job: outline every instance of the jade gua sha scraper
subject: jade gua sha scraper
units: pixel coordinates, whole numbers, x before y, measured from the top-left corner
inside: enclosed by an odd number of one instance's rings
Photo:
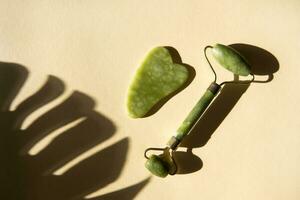
[[[144,117],[150,111],[152,107],[162,99],[175,91],[181,87],[188,79],[189,73],[185,66],[173,62],[171,55],[168,49],[164,47],[156,47],[150,51],[136,73],[134,80],[130,86],[128,94],[127,105],[128,112],[131,117],[136,118]]]
[[[214,46],[209,46],[205,47],[204,51],[206,59],[214,75],[214,80],[203,95],[196,104],[176,131],[176,135],[169,140],[165,148],[150,148],[146,149],[144,155],[147,160],[145,164],[146,168],[153,174],[160,177],[165,177],[169,174],[172,175],[176,173],[177,167],[175,160],[173,158],[173,153],[184,138],[188,134],[209,105],[220,90],[223,84],[228,83],[238,83],[234,81],[227,81],[217,85],[217,76],[215,71],[208,59],[206,53],[207,49],[211,49],[212,54],[213,56],[219,64],[236,75],[245,76],[252,75],[252,79],[246,83],[251,83],[254,79],[254,75],[250,73],[250,67],[246,60],[237,51],[230,47],[221,44],[217,44]],[[157,68],[164,68],[165,61],[164,56],[150,56],[151,52],[138,71],[137,75],[129,90],[128,105],[128,109],[131,116],[138,117],[135,113],[143,113],[139,110],[146,112],[152,104],[148,100],[150,97],[156,99],[157,101],[165,95],[157,95],[156,93],[152,94],[148,88],[151,84],[147,85],[145,92],[138,85],[142,83],[143,74],[151,73],[152,74],[157,72],[150,69],[152,68],[147,65],[155,64],[153,65],[160,64]],[[187,79],[187,74],[182,68],[178,73],[178,81],[176,81],[176,88],[178,86]],[[151,83],[159,90],[163,90],[163,88],[171,88],[170,90],[175,88],[175,84],[171,86],[163,86],[161,81],[156,83]],[[158,75],[162,78],[166,72],[168,77],[172,74],[167,73],[168,70],[160,70]],[[154,154],[149,156],[146,154],[150,151],[161,151],[162,153],[158,155]],[[157,48],[151,51],[153,52],[157,51]],[[159,94],[167,94],[162,92]],[[140,107],[136,105],[140,103]],[[171,77],[167,78],[171,80]]]

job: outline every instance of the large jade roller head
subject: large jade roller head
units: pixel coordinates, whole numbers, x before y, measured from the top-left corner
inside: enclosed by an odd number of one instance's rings
[[[215,59],[221,66],[237,75],[244,76],[248,76],[250,73],[250,67],[248,63],[242,55],[234,49],[232,47],[220,44],[217,44],[212,47],[208,45],[208,48],[212,48],[212,54]]]
[[[191,130],[213,100],[216,95],[217,95],[223,84],[228,83],[238,84],[241,82],[235,81],[226,81],[219,84],[217,82],[217,75],[214,69],[208,59],[206,54],[206,50],[210,48],[212,51],[212,55],[219,64],[236,75],[245,76],[252,75],[252,80],[244,82],[242,83],[251,83],[254,79],[254,75],[250,73],[250,68],[247,62],[239,52],[228,46],[220,44],[217,44],[213,46],[209,46],[205,47],[204,52],[205,56],[210,67],[214,74],[214,81],[210,85],[202,96],[181,124],[177,130],[175,136],[170,137],[172,138],[167,142],[167,147],[163,148],[148,148],[145,152],[145,156],[147,160],[145,164],[146,168],[153,174],[159,177],[165,177],[169,174],[171,175],[175,174],[177,170],[177,166],[172,156],[177,147],[185,137]],[[154,154],[148,157],[146,153],[150,151],[162,151],[163,153],[158,155]]]

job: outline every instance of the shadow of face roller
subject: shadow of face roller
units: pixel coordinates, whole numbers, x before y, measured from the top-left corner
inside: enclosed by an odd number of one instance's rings
[[[226,117],[237,103],[242,96],[247,90],[251,84],[225,84],[217,96],[205,112],[200,118],[197,123],[189,134],[182,142],[179,146],[188,148],[187,152],[181,152],[179,158],[174,157],[182,171],[184,171],[180,173],[191,173],[200,170],[202,166],[202,161],[196,156],[192,152],[192,148],[198,148],[204,146],[208,142],[212,135],[220,125],[224,121]],[[247,44],[233,44],[229,45],[241,53],[249,63],[251,67],[251,72],[256,76],[266,76],[266,79],[263,81],[255,81],[252,83],[264,83],[269,82],[273,79],[274,75],[273,74],[279,70],[279,63],[275,56],[269,52],[259,47]],[[190,164],[185,163],[196,163],[196,167]],[[179,160],[186,156],[187,157],[183,161]]]
[[[112,137],[116,130],[115,126],[112,121],[94,110],[95,102],[92,98],[83,93],[76,91],[62,102],[49,110],[36,119],[25,129],[21,131],[21,126],[26,118],[35,111],[60,96],[64,91],[64,83],[56,77],[50,75],[46,82],[37,92],[26,99],[18,105],[15,110],[10,110],[11,104],[26,81],[28,74],[26,68],[18,64],[0,62],[0,152],[1,156],[0,177],[2,184],[0,191],[0,199],[13,200],[61,200],[82,199],[90,193],[100,189],[117,180],[120,175],[126,159],[129,143],[128,137],[123,139],[85,159],[74,166],[61,175],[52,175],[55,171],[84,152]],[[136,184],[93,199],[119,199],[132,200],[149,181],[149,178]],[[28,151],[36,144],[51,133],[79,119],[82,119],[78,123],[63,131],[57,136],[43,149],[33,156],[29,155]]]
[[[256,77],[261,76],[267,76],[267,79],[264,81],[253,81],[257,83],[261,83],[270,82],[273,78],[273,74],[277,72],[279,69],[279,63],[275,56],[269,52],[264,49],[252,45],[246,44],[237,43],[237,44],[228,45],[235,49],[243,55],[249,63],[251,67],[251,71]]]

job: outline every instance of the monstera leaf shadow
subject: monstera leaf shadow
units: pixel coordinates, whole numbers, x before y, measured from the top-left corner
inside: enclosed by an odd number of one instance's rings
[[[187,174],[188,173],[192,173],[201,169],[203,165],[202,161],[192,153],[192,149],[201,147],[208,143],[209,140],[213,134],[225,119],[240,99],[250,86],[250,84],[240,81],[241,84],[233,84],[229,83],[224,85],[220,92],[205,112],[200,118],[197,123],[189,134],[183,141],[180,146],[187,148],[187,152],[180,152],[181,157],[185,157],[185,164],[181,166],[180,157],[178,159],[179,169],[179,173]],[[252,84],[259,83],[266,83],[272,81],[275,73],[279,70],[279,63],[276,57],[265,49],[255,46],[247,44],[238,43],[229,45],[230,46],[242,54],[249,63],[251,67],[251,72],[256,76]],[[235,75],[234,80],[239,82],[239,77]],[[259,77],[263,77],[265,80],[255,80]],[[177,159],[175,154],[175,160]]]
[[[35,120],[25,129],[21,129],[23,122],[33,112],[57,98],[64,92],[64,82],[55,76],[49,76],[45,84],[35,93],[19,104],[14,110],[10,110],[11,105],[26,81],[29,73],[25,67],[18,64],[0,62],[0,152],[1,156],[0,173],[1,186],[0,199],[13,200],[60,200],[83,199],[87,195],[112,183],[118,179],[122,171],[127,154],[130,139],[125,138],[107,147],[78,163],[60,175],[54,175],[55,171],[84,152],[112,137],[117,129],[111,120],[94,110],[95,102],[92,98],[78,91],[74,91],[70,96]],[[132,200],[150,180],[146,179],[138,183],[102,196],[93,198],[98,200],[115,199]],[[36,155],[31,155],[27,152],[44,138],[52,134],[52,137],[44,148],[39,150]],[[60,133],[53,135],[55,131]]]

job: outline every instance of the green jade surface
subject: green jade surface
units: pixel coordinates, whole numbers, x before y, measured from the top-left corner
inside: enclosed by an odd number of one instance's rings
[[[151,173],[159,177],[163,178],[167,176],[170,172],[171,165],[172,165],[171,163],[167,161],[168,159],[169,158],[165,158],[164,155],[151,155],[149,159],[146,161],[145,166]]]
[[[133,118],[139,118],[143,117],[150,111],[152,107],[162,99],[170,94],[174,92],[182,86],[187,80],[189,75],[188,71],[186,67],[180,64],[174,63],[170,54],[167,48],[163,47],[157,47],[152,49],[146,57],[137,71],[133,81],[129,87],[127,103],[127,107],[129,115]]]
[[[193,108],[185,119],[177,130],[176,133],[177,133],[176,136],[175,136],[177,140],[182,141],[182,140],[189,132],[206,109],[215,96],[215,94],[211,91],[208,88],[207,90]]]
[[[220,44],[217,44],[213,46],[212,50],[212,54],[219,64],[228,70],[234,73],[235,74],[243,76],[248,76],[250,73],[250,67],[248,63],[242,55],[237,51],[229,46],[224,45]]]

